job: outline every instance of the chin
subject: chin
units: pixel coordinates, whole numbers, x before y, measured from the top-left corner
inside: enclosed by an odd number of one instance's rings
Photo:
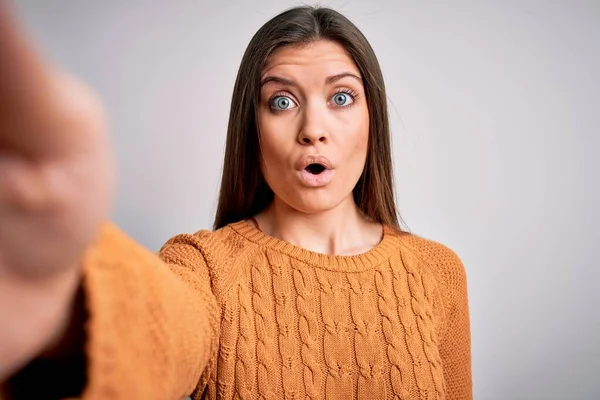
[[[349,198],[352,198],[352,193],[341,196],[334,196],[325,189],[303,189],[289,193],[284,197],[279,197],[279,199],[289,207],[300,212],[308,214],[317,214],[331,210],[337,207]]]

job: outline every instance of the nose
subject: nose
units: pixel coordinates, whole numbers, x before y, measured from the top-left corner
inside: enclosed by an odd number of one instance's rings
[[[299,143],[303,145],[313,145],[319,142],[327,143],[328,135],[326,127],[326,111],[317,106],[313,105],[314,106],[307,106],[304,111],[302,118],[303,118],[301,127],[298,136]]]

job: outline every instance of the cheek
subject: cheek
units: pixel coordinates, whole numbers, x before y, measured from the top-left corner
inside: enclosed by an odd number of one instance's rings
[[[359,175],[361,174],[365,163],[369,142],[369,119],[368,114],[366,111],[358,120],[359,122],[354,125],[356,129],[352,131],[351,135],[352,139],[346,142],[346,155],[348,160],[352,160],[352,170]]]
[[[286,143],[277,136],[264,133],[261,137],[261,170],[264,178],[271,189],[278,197],[289,200],[294,198],[294,191],[295,186],[289,183],[293,177],[289,175],[289,152],[285,149]]]
[[[264,177],[271,186],[284,179],[282,172],[285,170],[285,159],[282,153],[276,150],[278,147],[263,143],[262,147],[261,168]]]
[[[366,155],[369,142],[369,128],[367,124],[362,131],[358,134],[358,139],[356,145],[356,151],[358,155],[362,156],[362,158],[366,158]]]
[[[289,138],[287,138],[285,125],[282,125],[277,119],[271,118],[261,118],[259,115],[259,128],[261,155],[263,175],[268,179],[278,179],[278,171],[282,171],[287,162],[288,156]]]

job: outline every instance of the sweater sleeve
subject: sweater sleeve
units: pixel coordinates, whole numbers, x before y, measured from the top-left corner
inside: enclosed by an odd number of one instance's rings
[[[444,294],[446,311],[445,326],[442,331],[442,336],[440,340],[440,354],[442,359],[447,390],[447,400],[472,400],[471,351],[470,319],[469,313],[466,272],[462,263],[456,254],[446,247],[440,246],[441,248],[437,256],[441,274],[445,279]]]
[[[84,258],[84,290],[89,317],[86,330],[87,381],[83,399],[146,399],[181,399],[204,386],[207,380],[203,372],[216,356],[218,332],[218,309],[216,299],[212,292],[209,272],[200,244],[201,234],[175,236],[163,246],[158,256],[137,244],[112,224],[107,224],[102,230],[96,243],[90,247]]]

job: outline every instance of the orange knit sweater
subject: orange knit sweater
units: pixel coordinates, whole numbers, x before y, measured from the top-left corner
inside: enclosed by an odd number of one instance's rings
[[[465,270],[454,252],[439,244],[385,227],[382,241],[370,251],[357,256],[334,256],[314,253],[269,236],[243,221],[218,230],[179,235],[168,241],[157,256],[133,242],[113,225],[105,225],[99,238],[85,255],[84,282],[90,316],[87,328],[88,382],[83,396],[87,399],[181,399],[192,393],[192,399],[471,399],[470,335]]]

